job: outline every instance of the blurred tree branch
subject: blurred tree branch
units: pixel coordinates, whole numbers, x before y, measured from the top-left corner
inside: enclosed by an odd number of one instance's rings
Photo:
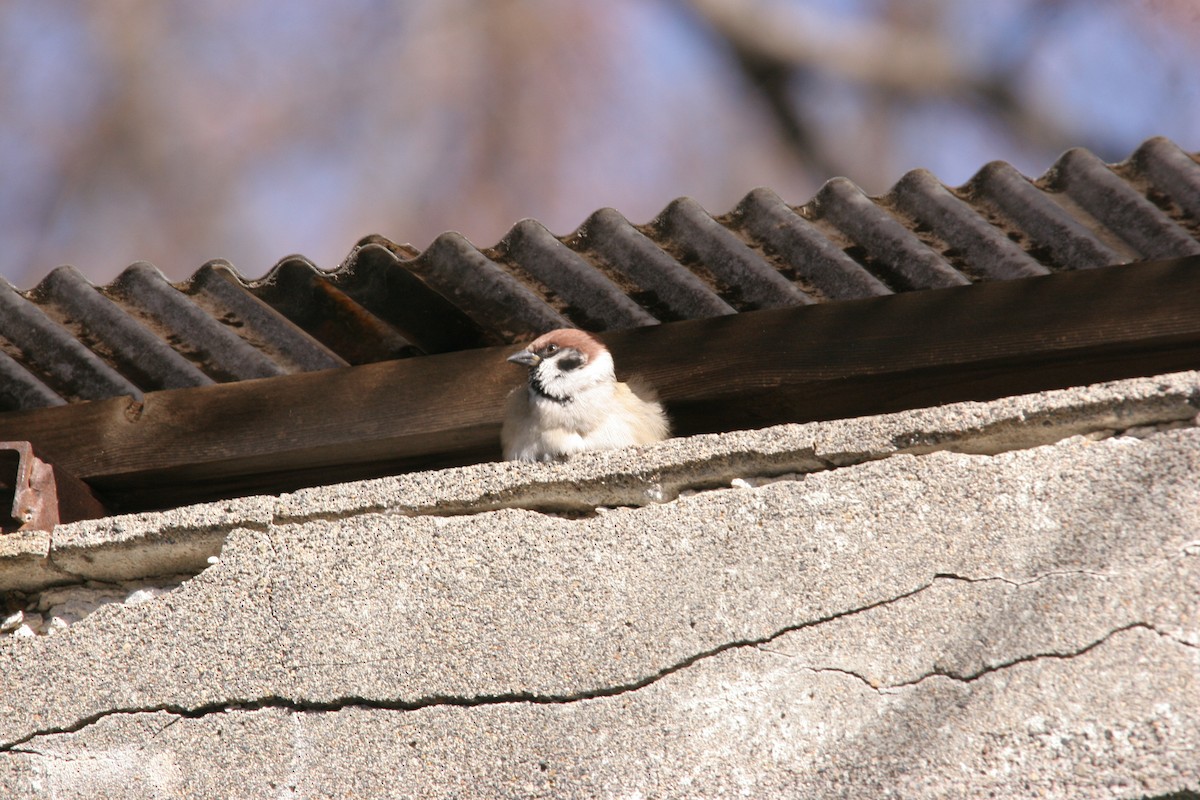
[[[912,94],[942,95],[971,87],[972,82],[967,71],[938,35],[916,30],[900,31],[896,25],[874,20],[839,20],[826,12],[797,4],[782,6],[755,0],[688,0],[693,9],[716,31],[738,49],[751,52],[761,60],[795,68],[806,68],[832,72],[862,83]]]
[[[1038,32],[1048,29],[1049,18],[1063,10],[1072,0],[1040,0],[1029,5],[1030,24],[1020,26],[1024,40],[1010,43],[1008,59],[991,72],[981,73],[957,52],[936,23],[946,9],[943,0],[915,4],[902,0],[874,18],[843,18],[807,5],[770,3],[765,0],[685,0],[686,4],[729,46],[745,79],[762,95],[771,111],[782,139],[818,180],[843,173],[804,113],[806,89],[820,72],[857,84],[876,96],[881,122],[891,129],[899,113],[913,102],[953,99],[998,122],[1019,140],[1043,149],[1061,149],[1069,144],[1092,145],[1090,141],[1074,141],[1051,121],[1035,113],[1020,99],[1020,67],[1038,42]]]

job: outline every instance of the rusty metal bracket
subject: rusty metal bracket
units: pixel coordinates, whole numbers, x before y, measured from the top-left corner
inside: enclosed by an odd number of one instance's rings
[[[108,511],[83,481],[40,459],[34,453],[29,441],[0,441],[0,533],[10,533],[22,530],[50,530],[57,524],[106,516]]]

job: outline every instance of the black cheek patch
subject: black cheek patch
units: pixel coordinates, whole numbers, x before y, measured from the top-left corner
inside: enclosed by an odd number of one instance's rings
[[[581,356],[573,355],[569,355],[561,358],[557,363],[560,369],[565,372],[573,370],[583,365],[584,361]]]

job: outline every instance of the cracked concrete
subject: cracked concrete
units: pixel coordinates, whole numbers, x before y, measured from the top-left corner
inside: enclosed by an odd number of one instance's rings
[[[1077,435],[1101,437],[1118,432],[1144,436],[1153,431],[1193,425],[1200,406],[1200,373],[1190,372],[1106,383],[982,403],[968,402],[875,417],[773,427],[770,432],[744,431],[676,439],[648,448],[591,454],[565,465],[495,463],[303,490],[280,497],[253,497],[203,504],[165,512],[124,516],[60,526],[53,533],[35,532],[0,537],[0,591],[34,591],[48,586],[90,580],[111,582],[202,571],[220,551],[228,534],[236,528],[264,529],[271,524],[322,519],[333,520],[373,511],[397,514],[452,516],[508,507],[584,515],[610,506],[638,506],[673,500],[681,493],[730,486],[730,481],[826,471],[902,454],[925,454],[938,451],[992,454],[1050,444]]]
[[[553,465],[494,464],[65,526],[42,549],[60,569],[122,581],[190,551],[201,572],[176,589],[137,605],[107,604],[56,636],[0,640],[0,787],[11,797],[634,796],[801,795],[819,797],[1144,797],[1200,788],[1200,428],[1195,427],[1198,375],[1191,373],[877,418],[695,438]],[[718,490],[731,479],[786,474],[792,479]],[[544,511],[602,509],[573,520]]]

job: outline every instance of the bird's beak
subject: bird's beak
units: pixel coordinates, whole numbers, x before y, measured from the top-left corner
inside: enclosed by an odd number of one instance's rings
[[[510,362],[531,367],[537,366],[542,360],[540,356],[528,350],[522,350],[506,358]]]

